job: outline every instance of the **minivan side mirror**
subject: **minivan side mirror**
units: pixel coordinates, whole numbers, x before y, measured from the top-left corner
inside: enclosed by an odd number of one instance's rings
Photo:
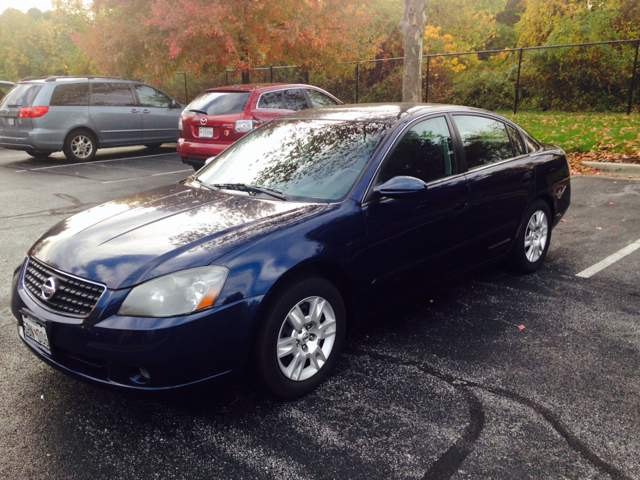
[[[417,178],[409,176],[396,176],[385,182],[374,187],[374,191],[384,197],[401,199],[402,198],[414,198],[420,196],[426,192],[427,188],[427,184],[423,181]]]

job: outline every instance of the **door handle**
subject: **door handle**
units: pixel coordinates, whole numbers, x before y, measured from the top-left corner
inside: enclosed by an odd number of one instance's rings
[[[457,212],[462,211],[467,205],[469,200],[465,199],[464,200],[454,205],[453,209]]]
[[[147,114],[151,113],[150,110],[144,109],[142,112],[142,113]]]
[[[530,182],[531,178],[531,171],[527,171],[523,176],[521,180],[523,182],[521,183],[526,183]]]
[[[139,109],[135,109],[135,108],[131,110],[131,113],[139,113]]]

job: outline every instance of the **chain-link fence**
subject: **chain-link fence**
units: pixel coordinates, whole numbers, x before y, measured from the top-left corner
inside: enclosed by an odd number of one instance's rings
[[[638,66],[638,54],[640,39],[465,52],[428,54],[423,57],[423,98],[425,102],[460,104],[496,110],[523,110],[605,111],[630,113],[633,109],[638,110],[638,95],[634,95]],[[179,99],[189,101],[205,88],[244,83],[298,83],[313,84],[330,92],[347,103],[396,102],[402,100],[402,75],[403,57],[370,60],[327,66],[298,66],[278,65],[242,71],[229,69],[222,75],[197,77],[181,72],[162,82],[161,88]]]

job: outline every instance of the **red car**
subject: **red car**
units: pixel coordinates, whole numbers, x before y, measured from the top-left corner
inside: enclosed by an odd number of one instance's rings
[[[179,137],[177,151],[183,162],[192,166],[196,170],[202,167],[208,158],[217,155],[238,139],[261,124],[290,112],[313,108],[343,104],[336,97],[321,89],[313,86],[300,84],[246,84],[207,89],[195,98],[185,109],[181,115],[179,123]]]

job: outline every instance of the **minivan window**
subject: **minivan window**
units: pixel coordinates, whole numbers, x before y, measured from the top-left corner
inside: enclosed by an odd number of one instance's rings
[[[204,92],[194,99],[186,108],[187,111],[197,111],[197,113],[206,112],[207,115],[213,115],[236,114],[242,112],[250,95],[250,92],[219,92]]]
[[[0,103],[0,108],[15,107],[13,108],[24,107],[31,107],[35,98],[42,87],[42,84],[17,84],[14,89],[9,92],[2,100]]]
[[[50,106],[88,106],[89,102],[89,85],[87,81],[83,83],[61,84],[56,86],[52,94],[50,102]]]
[[[142,106],[153,107],[169,108],[171,105],[171,100],[168,96],[157,90],[151,87],[144,85],[134,85],[139,99]]]
[[[128,83],[92,83],[91,91],[92,105],[99,106],[135,106],[136,104],[132,92]]]

